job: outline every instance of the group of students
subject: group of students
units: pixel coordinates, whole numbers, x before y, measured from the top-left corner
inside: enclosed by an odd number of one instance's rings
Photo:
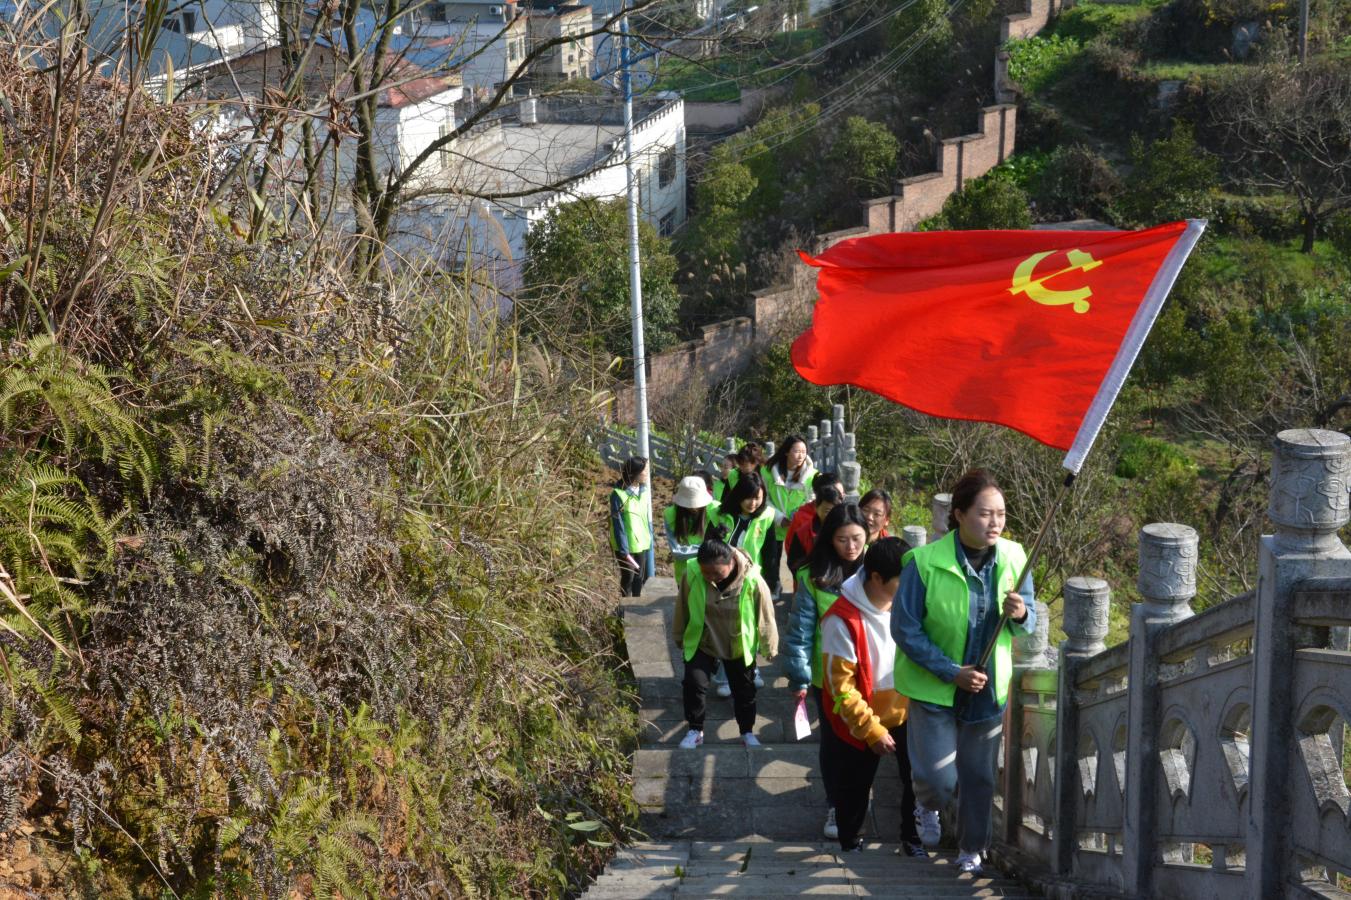
[[[664,522],[678,586],[673,636],[685,662],[683,693],[688,730],[679,746],[689,750],[702,745],[708,692],[722,672],[744,745],[755,748],[756,689],[764,685],[754,666],[757,653],[772,659],[780,647],[774,612],[781,553],[786,553],[794,584],[784,663],[790,692],[801,701],[811,692],[821,724],[819,762],[828,805],[824,833],[850,852],[863,849],[861,834],[878,765],[884,756],[894,756],[901,776],[901,852],[922,857],[940,842],[942,812],[955,804],[959,869],[979,873],[989,841],[997,756],[1012,666],[1011,637],[1036,630],[1032,576],[1015,585],[1027,557],[1020,545],[1004,538],[1004,495],[991,472],[977,468],[954,484],[948,532],[936,542],[912,548],[888,533],[892,500],[884,490],[869,491],[857,503],[847,502],[838,477],[814,471],[804,440],[793,434],[768,461],[754,444],[729,458],[721,480],[706,472],[681,479]],[[651,570],[652,526],[630,519],[639,499],[646,510],[646,459],[627,462],[611,499],[611,541],[620,564],[622,589],[636,595]],[[983,649],[993,639],[995,652],[986,670],[978,666]]]

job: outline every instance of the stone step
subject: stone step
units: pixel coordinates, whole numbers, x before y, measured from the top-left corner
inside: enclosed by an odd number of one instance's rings
[[[639,713],[643,728],[641,740],[645,746],[676,744],[683,738],[687,730],[682,697],[678,695],[645,699]],[[757,692],[757,717],[754,733],[765,744],[797,744],[795,737],[794,714],[797,700],[785,691],[778,691],[768,687]],[[740,729],[735,722],[732,699],[713,696],[707,702],[705,724],[705,740],[715,742],[729,742],[739,740]],[[801,742],[815,744],[818,740],[815,704],[809,701],[806,707],[814,730]]]

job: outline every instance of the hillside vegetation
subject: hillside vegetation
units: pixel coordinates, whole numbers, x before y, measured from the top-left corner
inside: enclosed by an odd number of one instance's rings
[[[594,395],[482,307],[469,280],[412,271],[364,282],[348,277],[344,238],[285,227],[252,244],[235,216],[250,200],[212,191],[231,149],[202,133],[182,107],[163,108],[70,62],[40,73],[0,61],[0,348],[0,884],[53,897],[558,896],[595,864],[626,821],[628,761],[637,728],[595,547],[590,462],[579,443]]]

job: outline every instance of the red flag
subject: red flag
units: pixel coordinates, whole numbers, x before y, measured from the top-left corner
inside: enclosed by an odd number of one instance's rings
[[[1138,231],[986,231],[893,233],[845,240],[806,262],[820,268],[814,321],[792,346],[792,360],[801,377],[821,385],[852,384],[932,416],[1000,423],[1069,453],[1065,467],[1077,472],[1186,258],[1205,226],[1197,219]]]

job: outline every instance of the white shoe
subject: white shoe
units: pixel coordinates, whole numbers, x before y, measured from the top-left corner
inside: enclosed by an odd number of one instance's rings
[[[726,682],[719,683],[715,683],[715,687],[714,692],[717,697],[725,699],[731,697],[731,690],[730,685]]]
[[[938,811],[925,808],[921,806],[916,806],[915,818],[921,841],[924,847],[932,849],[939,845],[941,838],[941,823]]]
[[[823,831],[825,837],[832,840],[838,840],[839,836],[836,813],[835,807],[829,807]]]
[[[749,732],[741,735],[741,741],[746,748],[756,748],[762,746],[762,744],[754,734]]]
[[[704,740],[704,735],[702,730],[690,729],[681,741],[679,745],[679,749],[693,749],[701,745]]]
[[[979,874],[982,870],[982,862],[980,853],[972,853],[960,852],[957,858],[957,864],[960,871],[965,874]]]
[[[764,680],[757,669],[754,674],[754,686],[758,689],[764,688]]]

